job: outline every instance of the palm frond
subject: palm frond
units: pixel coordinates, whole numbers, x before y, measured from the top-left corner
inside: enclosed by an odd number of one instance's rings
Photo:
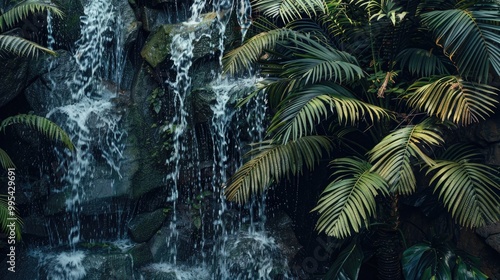
[[[460,9],[454,9],[439,11],[433,11],[422,14],[422,23],[430,29],[434,34],[436,38],[436,44],[442,47],[444,52],[451,60],[455,62],[461,75],[481,83],[486,83],[489,76],[490,67],[492,67],[496,74],[500,76],[500,48],[497,47],[500,40],[500,18],[499,13],[500,5],[497,3],[490,2],[487,4],[483,2],[464,10]]]
[[[313,131],[315,126],[335,112],[339,123],[355,125],[363,120],[370,121],[379,120],[390,115],[384,109],[362,101],[358,99],[347,90],[338,84],[329,83],[323,84],[316,84],[294,94],[284,101],[272,120],[267,133],[275,133],[274,138],[284,142],[291,140],[295,140],[302,136],[309,134]]]
[[[41,116],[33,115],[20,114],[18,115],[12,116],[5,119],[0,123],[0,131],[4,131],[7,126],[15,124],[22,124],[37,130],[48,137],[50,140],[60,141],[66,145],[66,146],[73,151],[74,147],[68,134],[61,128],[56,124],[49,120]]]
[[[292,30],[283,28],[260,33],[247,40],[244,44],[239,47],[232,50],[225,55],[223,59],[223,72],[228,74],[233,75],[239,71],[250,69],[253,63],[255,63],[266,49],[273,49],[277,43],[277,42],[282,41],[290,37],[296,36],[297,33]]]
[[[27,0],[19,3],[10,9],[0,16],[0,32],[3,32],[7,28],[11,28],[17,23],[28,17],[29,13],[38,13],[42,12],[49,11],[54,15],[59,17],[63,17],[63,12],[55,6],[49,3],[35,0]]]
[[[487,85],[464,81],[458,77],[454,76],[447,76],[428,79],[422,79],[416,82],[407,89],[410,93],[405,96],[409,105],[426,112],[430,115],[438,118],[443,121],[449,120],[456,124],[467,125],[481,120],[494,113],[498,101],[492,97],[497,95],[495,88]]]
[[[252,7],[257,11],[261,12],[264,16],[272,18],[280,17],[284,22],[289,22],[295,19],[302,18],[302,14],[312,17],[320,13],[322,14],[326,12],[325,2],[321,0],[253,0]]]
[[[410,73],[422,77],[426,77],[434,75],[440,75],[449,73],[443,61],[431,51],[426,50],[418,48],[407,48],[398,54],[396,59],[400,64],[403,69],[407,68]]]
[[[372,167],[368,162],[358,158],[341,158],[331,162],[336,171],[332,174],[336,179],[326,187],[321,196],[316,207],[311,211],[317,211],[320,215],[316,227],[317,231],[322,231],[329,235],[339,238],[344,238],[358,232],[363,228],[368,226],[370,222],[370,218],[376,216],[376,204],[375,197],[380,194],[388,195],[388,186],[384,179],[378,174],[371,171]]]
[[[496,222],[500,220],[500,198],[493,189],[500,190],[499,175],[498,171],[486,165],[474,162],[479,153],[469,146],[459,145],[454,145],[448,149],[441,159],[436,160],[436,164],[428,168],[427,174],[432,173],[433,175],[430,182],[435,185],[434,192],[438,193],[444,204],[455,220],[462,226],[472,228],[483,226],[487,224]]]
[[[15,165],[8,154],[2,149],[0,147],[0,165],[5,169],[11,168],[15,168]]]
[[[15,227],[16,239],[19,240],[21,239],[21,235],[22,221],[17,212],[17,209],[12,210],[12,207],[10,210],[9,207],[8,200],[6,195],[0,195],[0,230],[5,233],[8,233],[10,229],[8,227],[11,222],[15,222]],[[9,219],[14,219],[12,220]]]
[[[373,165],[372,171],[376,172],[386,179],[391,188],[391,192],[404,195],[408,195],[414,193],[416,186],[416,179],[413,170],[413,166],[415,162],[421,160],[427,165],[431,166],[435,164],[433,160],[427,155],[427,150],[433,146],[438,146],[444,143],[443,139],[429,120],[415,125],[407,126],[396,130],[385,137],[370,151],[368,152],[370,161]]]
[[[296,45],[292,48],[297,51],[296,58],[286,62],[284,65],[285,70],[283,75],[291,78],[300,78],[305,80],[305,84],[314,83],[327,80],[342,83],[348,83],[362,78],[364,74],[355,57],[346,52],[340,51],[326,45],[315,42],[312,38],[306,41],[308,42],[294,41]]]
[[[236,201],[240,203],[247,201],[254,194],[264,191],[271,182],[282,179],[288,176],[297,174],[302,171],[303,165],[311,171],[321,158],[324,151],[331,151],[331,143],[328,138],[321,136],[306,136],[284,144],[277,144],[270,141],[265,141],[256,145],[246,156],[253,157],[236,171],[225,188],[224,193],[229,200]]]
[[[44,47],[38,44],[23,38],[15,36],[9,35],[0,35],[0,51],[4,51],[15,54],[19,56],[29,56],[36,57],[40,51],[53,55],[57,55],[54,51]]]

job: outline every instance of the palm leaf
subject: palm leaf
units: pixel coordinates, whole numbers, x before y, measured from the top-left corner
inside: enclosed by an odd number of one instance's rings
[[[426,164],[430,166],[434,165],[434,161],[426,154],[426,150],[433,146],[441,145],[445,142],[430,121],[425,121],[419,124],[407,126],[396,130],[385,137],[368,153],[370,157],[369,159],[373,166],[372,171],[376,172],[386,179],[391,187],[391,192],[406,195],[412,194],[416,188],[416,179],[413,170],[413,165],[417,160],[421,160]]]
[[[19,56],[30,56],[34,57],[38,55],[40,51],[53,55],[57,55],[54,51],[44,47],[38,44],[26,39],[20,37],[9,35],[0,35],[0,51],[6,51],[15,54]]]
[[[316,227],[317,231],[323,231],[327,234],[339,238],[344,238],[358,232],[363,228],[369,226],[370,218],[376,216],[376,204],[375,197],[379,194],[387,195],[388,185],[380,175],[371,171],[372,166],[367,162],[358,158],[341,158],[331,162],[336,170],[333,174],[335,180],[328,185],[322,193],[317,205],[312,211],[317,211],[320,215]]]
[[[430,182],[435,185],[434,192],[438,192],[440,198],[454,219],[462,226],[471,228],[483,226],[489,223],[493,223],[500,220],[500,198],[493,189],[500,190],[500,184],[498,183],[499,175],[496,170],[486,165],[474,162],[479,153],[474,151],[470,146],[455,145],[449,148],[440,160],[436,160],[436,164],[428,169],[427,174],[432,173],[433,175]]]
[[[299,58],[288,61],[283,65],[285,70],[283,75],[290,78],[300,78],[305,80],[305,84],[328,80],[341,83],[352,82],[363,77],[364,73],[358,65],[356,58],[346,52],[340,51],[323,44],[318,43],[313,40],[308,38],[307,42],[295,41],[296,46],[292,48],[298,52],[295,56]]]
[[[295,31],[283,28],[260,33],[247,40],[244,44],[239,47],[234,49],[226,54],[223,59],[223,72],[233,75],[239,71],[250,69],[253,63],[255,63],[266,49],[272,49],[276,46],[277,42],[282,41],[297,34]]]
[[[330,151],[331,147],[331,143],[328,138],[321,136],[306,136],[282,145],[267,141],[257,144],[246,156],[253,157],[237,170],[230,180],[224,191],[227,198],[240,203],[247,201],[251,195],[264,191],[271,182],[282,179],[288,176],[298,174],[304,166],[311,170],[316,165],[323,155],[323,151]]]
[[[69,149],[73,150],[74,148],[70,138],[67,133],[56,124],[46,118],[35,115],[20,114],[13,116],[7,118],[0,123],[0,130],[4,131],[7,126],[15,124],[22,124],[37,130],[52,140],[60,141],[66,145]]]
[[[455,9],[439,11],[433,11],[422,14],[422,23],[430,29],[434,34],[436,38],[436,44],[442,47],[444,52],[450,59],[456,63],[458,69],[462,76],[469,78],[473,78],[480,83],[486,83],[488,79],[490,67],[500,76],[500,48],[497,47],[500,40],[500,18],[499,13],[500,5],[497,3],[489,2],[487,3],[480,3],[467,9]]]
[[[328,272],[323,279],[326,280],[331,280],[346,279],[353,280],[358,279],[360,268],[363,261],[364,256],[363,249],[355,238],[336,258],[334,263],[331,266]]]
[[[326,8],[325,4],[323,0],[253,0],[252,7],[257,11],[261,12],[264,16],[272,18],[280,17],[284,22],[289,22],[296,19],[302,18],[302,13],[310,17],[317,15],[317,13],[326,13]]]
[[[455,76],[445,76],[445,77],[429,79],[423,79],[416,82],[408,88],[409,93],[404,97],[408,98],[408,104],[421,110],[426,112],[430,115],[435,116],[443,121],[449,120],[456,124],[467,125],[485,118],[493,113],[498,101],[492,97],[497,95],[497,89],[491,86],[464,81]]]
[[[12,211],[9,210],[8,200],[6,195],[0,195],[0,228],[4,233],[8,233],[9,230],[8,225],[13,221],[15,222],[15,227],[16,239],[19,240],[21,239],[21,232],[22,222],[17,212],[17,208]],[[12,217],[14,220],[10,220]]]
[[[27,0],[19,3],[10,9],[0,16],[0,32],[2,32],[7,28],[11,28],[17,23],[28,17],[29,13],[39,13],[49,11],[54,15],[61,17],[63,16],[63,12],[55,6],[49,3],[39,1],[35,0]]]
[[[15,168],[15,165],[9,156],[4,150],[0,148],[0,165],[5,169],[11,168]]]
[[[294,94],[284,101],[275,115],[268,130],[268,133],[276,133],[274,138],[286,142],[291,139],[294,140],[313,131],[315,126],[328,117],[332,112],[336,112],[339,123],[354,125],[365,119],[368,120],[379,120],[389,115],[384,109],[368,103],[363,102],[355,97],[348,91],[340,85],[332,83],[324,84],[316,84]]]
[[[445,64],[440,57],[435,55],[430,49],[430,51],[418,48],[407,48],[400,52],[397,57],[396,60],[400,62],[401,68],[407,68],[411,74],[416,75],[423,77],[427,77],[432,75],[449,74]]]

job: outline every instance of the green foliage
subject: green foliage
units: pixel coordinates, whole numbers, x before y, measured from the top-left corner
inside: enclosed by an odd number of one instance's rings
[[[55,56],[55,52],[29,40],[16,36],[7,34],[9,30],[13,28],[18,23],[28,17],[29,14],[36,13],[41,13],[49,11],[56,16],[63,17],[63,12],[53,5],[39,0],[28,0],[20,2],[7,11],[0,15],[0,51],[5,51],[20,56],[27,56],[36,57],[41,51]]]
[[[448,210],[460,225],[471,228],[480,227],[498,221],[500,217],[500,209],[498,205],[500,198],[493,189],[500,190],[499,180],[494,179],[499,177],[498,171],[484,164],[478,163],[481,158],[479,153],[472,147],[457,144],[449,148],[440,158],[436,160],[436,164],[428,169],[427,173],[433,175],[429,182],[435,185],[434,192],[438,193],[440,198]]]
[[[62,142],[69,150],[74,150],[74,147],[68,134],[56,124],[46,118],[35,115],[18,114],[20,115],[11,116],[5,119],[0,123],[0,131],[5,131],[6,127],[15,124],[22,124],[27,126],[38,131],[48,137],[49,139]]]
[[[421,79],[413,84],[408,89],[409,93],[405,96],[409,105],[425,112],[432,116],[436,116],[443,121],[450,121],[456,124],[463,125],[467,125],[484,119],[494,113],[498,101],[494,98],[497,94],[498,90],[493,87],[487,85],[464,81],[460,77],[454,76],[446,76],[444,77],[434,77]]]
[[[464,127],[487,119],[496,111],[498,90],[487,84],[490,78],[500,74],[500,8],[498,1],[411,1],[402,6],[398,1],[350,0],[325,1],[323,10],[316,1],[279,1],[253,0],[253,7],[266,18],[264,29],[227,54],[223,60],[225,73],[232,75],[247,72],[257,66],[262,79],[256,88],[268,96],[269,111],[272,115],[265,141],[253,146],[247,161],[232,177],[225,188],[226,198],[240,202],[248,201],[251,195],[264,191],[270,184],[324,163],[318,159],[326,156],[320,151],[337,151],[328,157],[335,169],[314,210],[320,214],[316,229],[339,238],[355,235],[373,223],[391,223],[390,231],[398,227],[398,196],[419,196],[417,189],[434,188],[434,192],[458,224],[472,228],[500,220],[499,209],[500,198],[496,194],[500,177],[497,171],[479,162],[473,150],[452,146],[458,139],[444,136],[446,132],[460,133]],[[406,262],[412,262],[411,279],[430,279],[434,277],[456,275],[458,270],[470,275],[482,275],[465,261],[461,262],[457,256],[450,264],[449,253],[434,253],[421,247],[408,251]],[[343,265],[339,259],[330,274],[331,279],[354,279],[354,268],[343,274],[338,274]],[[340,257],[346,259],[356,252],[352,244]],[[356,131],[353,137],[338,137],[341,131]],[[427,259],[424,264],[416,260],[422,257]],[[447,151],[439,157],[441,149]]]
[[[255,146],[246,156],[251,158],[232,176],[229,183],[225,189],[225,194],[227,198],[241,203],[249,200],[252,194],[256,194],[265,190],[273,181],[282,179],[291,175],[295,175],[302,171],[303,166],[312,169],[323,156],[323,152],[331,150],[330,139],[320,136],[304,136],[294,141],[290,141],[285,144],[281,145],[272,141],[265,141]]]
[[[428,121],[414,125],[410,125],[396,130],[385,137],[369,152],[370,160],[373,164],[372,171],[378,173],[388,182],[391,192],[401,194],[408,195],[414,193],[416,185],[416,178],[413,169],[414,162],[422,162],[429,166],[435,165],[433,159],[428,156],[427,151],[430,148],[442,145],[444,141],[440,135],[433,126],[432,122]]]
[[[325,3],[321,0],[262,0],[258,1],[254,0],[253,3],[253,8],[258,11],[263,13],[266,17],[275,18],[279,16],[284,22],[288,22],[302,17],[302,13],[310,17],[326,11]]]
[[[22,222],[17,212],[17,210],[11,211],[9,209],[9,205],[7,197],[7,195],[0,195],[0,230],[5,233],[8,233],[9,231],[8,225],[12,222],[9,218],[15,218],[15,229],[16,239],[19,240],[21,239],[21,234]],[[15,207],[11,206],[12,207],[15,209]]]
[[[485,83],[488,79],[491,66],[497,75],[500,75],[500,51],[498,47],[498,35],[500,31],[499,3],[490,1],[479,1],[474,5],[470,6],[465,9],[454,9],[437,11],[433,11],[422,14],[422,23],[426,26],[434,33],[437,45],[443,48],[443,53],[451,59],[456,65],[461,75],[475,81]]]
[[[326,280],[335,280],[339,279],[352,280],[358,279],[359,272],[364,258],[364,254],[362,249],[360,245],[357,240],[353,240],[338,256],[335,261],[331,266],[328,272],[323,279]]]
[[[489,279],[485,274],[480,271],[477,262],[471,257],[465,254],[459,252],[448,242],[436,238],[433,242],[419,243],[405,250],[403,254],[402,263],[405,279],[411,280],[430,279],[440,279],[481,280]]]
[[[375,199],[379,194],[388,195],[388,185],[380,175],[371,171],[372,167],[368,162],[358,158],[341,158],[333,161],[332,166],[336,170],[332,175],[335,179],[325,188],[317,205],[313,210],[320,214],[317,225],[317,230],[322,231],[329,235],[339,238],[343,238],[359,232],[363,228],[368,226],[370,222],[370,218],[376,215],[376,203]]]
[[[0,148],[0,164],[4,170],[5,169],[16,167],[15,166],[13,162],[9,156],[4,150]]]

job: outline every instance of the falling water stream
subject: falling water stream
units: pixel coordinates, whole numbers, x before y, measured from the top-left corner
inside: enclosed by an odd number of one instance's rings
[[[172,152],[165,162],[169,172],[164,176],[169,195],[164,199],[171,205],[169,225],[165,241],[168,249],[162,262],[148,265],[143,271],[175,272],[176,279],[270,279],[274,269],[286,267],[284,259],[278,262],[279,249],[272,238],[265,233],[265,196],[253,199],[249,206],[237,208],[226,201],[221,188],[231,174],[242,164],[242,147],[251,142],[257,142],[263,140],[266,103],[264,95],[258,95],[245,106],[235,107],[236,100],[252,90],[256,78],[229,80],[212,70],[213,82],[206,86],[213,96],[211,123],[208,128],[213,148],[211,178],[202,178],[197,135],[193,130],[188,99],[191,95],[193,54],[194,46],[201,38],[213,36],[213,30],[207,33],[200,33],[196,26],[203,21],[203,12],[208,8],[205,0],[195,0],[191,8],[191,16],[182,24],[186,31],[173,36],[170,44],[172,69],[176,72],[176,76],[165,81],[165,86],[171,89],[171,103],[174,112],[164,129],[172,136]],[[122,177],[121,170],[127,134],[121,126],[121,116],[114,112],[112,99],[116,98],[121,80],[125,60],[121,41],[121,18],[110,0],[90,0],[85,8],[85,15],[81,19],[81,35],[72,58],[78,68],[66,84],[71,90],[71,101],[52,109],[47,116],[68,131],[77,151],[56,151],[61,159],[57,170],[66,170],[61,180],[65,187],[59,191],[66,193],[67,233],[56,232],[48,225],[52,237],[51,246],[69,246],[69,250],[35,251],[31,254],[39,259],[39,267],[52,267],[46,274],[48,279],[82,279],[88,273],[81,264],[87,253],[76,246],[83,241],[81,216],[82,206],[93,194],[99,178],[99,188],[109,188],[112,193]],[[210,212],[199,209],[202,238],[193,247],[200,252],[200,256],[191,258],[188,263],[177,259],[179,236],[178,222],[181,187],[192,189],[192,200],[201,194],[211,194]],[[226,28],[234,6],[244,39],[251,22],[251,8],[248,0],[220,0],[212,2],[212,10],[218,14],[213,26],[218,34],[218,46],[214,46],[221,64],[224,49]],[[234,255],[240,249],[253,251],[250,256]],[[54,45],[51,26],[49,21],[49,46]],[[184,175],[192,178],[188,186],[181,179]],[[143,272],[133,277],[148,280]],[[116,239],[124,238],[123,234],[115,234]],[[98,161],[102,167],[95,168]]]

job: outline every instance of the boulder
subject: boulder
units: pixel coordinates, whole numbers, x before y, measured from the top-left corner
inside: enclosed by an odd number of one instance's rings
[[[485,242],[490,246],[496,251],[500,254],[500,222],[496,222],[498,223],[491,224],[477,229],[476,232],[478,234],[482,237],[485,238]]]
[[[215,25],[217,18],[217,14],[213,12],[201,15],[202,19],[199,23],[190,23],[166,24],[159,27],[149,36],[141,52],[141,56],[153,67],[157,66],[168,58],[171,54],[171,44],[176,37],[177,48],[184,49],[183,43],[193,41],[193,48],[192,55],[193,59],[201,58],[206,55],[213,54],[218,48],[220,35]],[[228,27],[224,36],[232,38],[232,28]],[[225,41],[230,43],[231,39]],[[178,39],[180,37],[183,39]]]
[[[19,57],[1,58],[0,56],[0,65],[2,65],[2,75],[0,75],[0,83],[2,91],[0,95],[0,107],[2,107],[13,99],[19,94],[20,94],[26,85],[26,80],[28,76],[28,71],[30,64],[30,59],[26,58]]]
[[[151,252],[147,243],[140,243],[142,244],[138,244],[128,251],[128,252],[131,256],[133,260],[134,268],[139,268],[153,261],[153,257]]]
[[[148,213],[143,213],[136,216],[129,222],[128,227],[131,238],[136,242],[145,242],[152,238],[164,223],[166,216],[164,209],[157,209],[156,211]]]

